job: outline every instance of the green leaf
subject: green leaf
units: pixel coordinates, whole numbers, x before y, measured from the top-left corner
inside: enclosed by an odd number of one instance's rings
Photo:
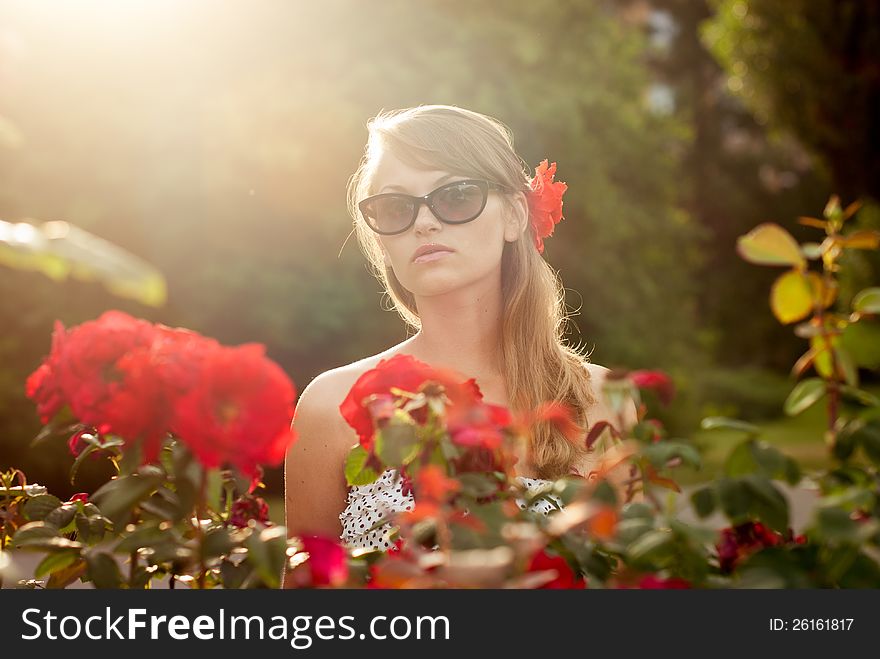
[[[693,446],[680,442],[666,440],[645,446],[641,451],[641,455],[649,460],[654,467],[662,468],[670,460],[674,458],[680,458],[683,463],[695,469],[699,469],[701,465],[701,459],[699,453]]]
[[[206,503],[209,509],[214,510],[220,510],[223,508],[221,504],[221,497],[223,490],[223,477],[219,469],[208,469],[206,473],[206,486],[205,491]]]
[[[627,552],[630,558],[634,563],[651,564],[661,568],[669,563],[674,556],[675,548],[672,531],[659,529],[647,532],[627,548]]]
[[[773,484],[770,480],[756,475],[751,475],[743,478],[744,483],[751,492],[750,511],[752,515],[772,528],[782,533],[788,532],[789,524],[789,512],[788,503],[785,497]]]
[[[78,512],[75,517],[75,522],[78,539],[89,544],[100,541],[105,535],[108,520],[99,514],[86,514],[82,512]]]
[[[880,408],[880,398],[864,390],[844,384],[840,386],[840,392],[847,398],[867,407],[876,407]]]
[[[59,531],[56,527],[40,522],[31,522],[22,526],[17,530],[12,539],[13,545],[17,547],[25,547],[50,538],[60,537]]]
[[[795,461],[788,457],[766,442],[753,439],[748,439],[737,445],[730,453],[725,463],[724,470],[726,475],[730,477],[746,476],[756,472],[767,478],[784,480],[794,485],[800,481],[800,469]]]
[[[606,504],[612,506],[616,506],[617,502],[617,495],[614,487],[604,479],[598,483],[592,495],[592,499],[597,502]]]
[[[880,369],[880,322],[863,318],[857,322],[851,322],[844,328],[840,338],[840,343],[850,354],[857,365],[872,370]]]
[[[784,410],[787,415],[794,416],[799,414],[807,409],[823,397],[826,392],[826,383],[820,378],[810,378],[797,383],[787,398],[784,404]]]
[[[226,555],[231,551],[234,545],[227,529],[221,527],[208,531],[205,536],[201,546],[201,554],[203,558],[208,559]]]
[[[28,520],[35,521],[41,521],[51,512],[62,505],[62,501],[53,495],[47,494],[43,494],[28,499],[24,505],[23,510],[24,515]]]
[[[797,270],[793,270],[784,273],[777,278],[772,285],[770,296],[770,304],[772,312],[781,323],[787,324],[801,320],[810,315],[813,309],[812,290],[808,279],[803,273]]]
[[[718,493],[721,506],[726,516],[735,524],[747,521],[750,508],[751,498],[750,492],[741,479],[721,478],[717,483]]]
[[[854,296],[852,303],[853,310],[862,313],[880,314],[880,287],[873,287],[862,290]]]
[[[853,454],[858,445],[854,431],[856,426],[862,422],[851,422],[844,427],[842,431],[837,434],[832,450],[835,457],[839,460],[843,462],[849,459]]]
[[[348,485],[353,486],[367,485],[375,482],[379,475],[374,468],[365,466],[369,456],[367,451],[358,443],[349,453],[346,459],[345,468],[345,474]]]
[[[86,459],[90,456],[97,450],[98,450],[96,444],[91,442],[87,442],[85,447],[79,452],[70,469],[69,478],[72,485],[75,483],[75,479],[79,469]]]
[[[392,422],[377,432],[375,438],[375,451],[384,464],[397,468],[412,460],[418,452],[419,444],[415,428],[412,424],[407,424]]]
[[[875,419],[867,422],[855,422],[851,423],[852,429],[851,431],[853,440],[860,445],[868,458],[876,465],[880,465],[880,420]]]
[[[64,532],[68,532],[73,530],[73,526],[74,518],[78,510],[77,504],[68,502],[63,504],[45,516],[43,522],[53,525],[60,530]]]
[[[84,559],[80,557],[73,563],[65,568],[53,571],[46,583],[46,588],[51,589],[61,589],[65,588],[76,580],[82,577],[85,573],[87,565]]]
[[[225,589],[239,589],[244,587],[248,579],[252,574],[254,570],[253,565],[245,561],[235,564],[228,560],[224,560],[220,566],[220,571],[222,583]]]
[[[834,507],[819,507],[816,516],[816,530],[824,539],[831,542],[852,543],[857,542],[857,522],[851,519],[848,511]]]
[[[119,553],[128,553],[143,548],[149,548],[154,549],[162,545],[169,543],[174,543],[175,539],[171,529],[160,529],[155,523],[147,525],[140,525],[134,531],[122,538],[115,548],[115,551]]]
[[[120,588],[124,582],[118,565],[114,559],[110,554],[102,552],[94,552],[86,555],[86,560],[88,568],[88,577],[97,589],[111,589]]]
[[[281,573],[286,559],[287,543],[286,528],[277,526],[264,529],[258,533],[254,532],[245,540],[245,545],[248,551],[246,561],[254,566],[254,569],[268,588],[279,588]]]
[[[859,550],[857,546],[843,545],[832,549],[825,563],[826,573],[828,579],[833,583],[837,583],[851,567],[859,555]]]
[[[756,425],[740,420],[723,417],[705,417],[701,423],[701,428],[705,430],[723,429],[740,431],[745,432],[750,435],[758,435],[762,430]]]
[[[743,259],[752,263],[762,265],[775,265],[792,266],[803,269],[806,264],[799,245],[789,232],[777,224],[773,223],[764,223],[754,228],[747,234],[738,238],[737,243],[737,251]]]
[[[712,485],[695,490],[691,495],[691,502],[695,511],[700,518],[705,518],[711,515],[715,510],[718,504],[718,497]]]
[[[74,551],[63,551],[49,554],[41,561],[35,569],[34,574],[34,578],[40,578],[48,574],[51,574],[67,567],[80,560],[80,556],[78,552]]]
[[[840,345],[836,345],[834,349],[837,364],[843,376],[845,383],[849,386],[854,387],[858,387],[859,383],[858,376],[858,370],[853,358],[847,350]]]
[[[92,499],[101,510],[104,515],[113,522],[115,528],[122,528],[130,518],[133,508],[141,501],[151,494],[162,482],[164,478],[163,472],[157,466],[145,465],[136,473],[129,476],[123,476],[108,482],[92,495]]]

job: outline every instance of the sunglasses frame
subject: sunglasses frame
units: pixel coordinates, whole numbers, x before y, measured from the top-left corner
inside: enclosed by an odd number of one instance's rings
[[[376,233],[382,235],[395,235],[403,233],[410,229],[414,224],[422,205],[426,205],[437,220],[443,223],[455,225],[468,223],[478,218],[482,213],[487,203],[490,190],[508,191],[508,187],[483,179],[464,179],[447,183],[423,196],[408,195],[403,193],[383,193],[366,198],[357,204],[362,217],[369,228]],[[449,187],[463,183],[475,184],[479,186],[483,194],[483,199],[479,209],[470,219],[450,221],[439,216],[433,205],[433,198],[435,194]],[[404,198],[413,202],[413,214],[406,226],[399,230],[391,232],[379,231],[371,222],[366,211],[367,204],[381,198],[388,197]]]

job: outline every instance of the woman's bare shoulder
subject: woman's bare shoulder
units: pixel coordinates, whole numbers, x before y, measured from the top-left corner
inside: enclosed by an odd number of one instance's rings
[[[367,357],[357,361],[325,371],[313,379],[301,394],[297,406],[297,416],[304,415],[311,417],[318,416],[323,417],[330,413],[341,422],[339,407],[353,386],[364,373],[378,365],[381,360],[386,359],[404,350],[404,344],[399,344],[381,353]]]

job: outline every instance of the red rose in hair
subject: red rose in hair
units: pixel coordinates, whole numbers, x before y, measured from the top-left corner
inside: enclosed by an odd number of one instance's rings
[[[544,548],[533,555],[527,567],[527,572],[537,572],[549,570],[555,570],[557,575],[554,579],[539,587],[543,589],[583,589],[587,587],[584,578],[576,575],[566,560],[559,555],[550,555]]]
[[[46,357],[40,367],[29,376],[26,382],[26,396],[35,402],[42,422],[46,424],[59,412],[66,402],[61,386],[59,375],[59,363],[65,341],[65,327],[57,320],[54,325],[50,354]]]
[[[349,425],[357,432],[361,444],[367,451],[371,451],[375,432],[374,419],[370,412],[371,401],[392,394],[391,389],[395,388],[416,394],[426,382],[436,382],[442,386],[451,403],[451,409],[458,405],[466,406],[482,399],[482,395],[473,379],[462,382],[459,376],[448,370],[434,368],[408,355],[398,354],[386,360],[381,360],[376,367],[367,371],[359,377],[340,406],[340,412]],[[383,409],[388,406],[383,403]]]
[[[263,345],[249,344],[233,348],[221,347],[205,349],[198,385],[176,401],[171,431],[183,440],[206,467],[216,467],[225,462],[231,462],[246,474],[254,474],[260,464],[278,465],[296,436],[290,428],[295,392],[291,381],[275,363],[265,357]]]
[[[543,239],[552,235],[555,227],[563,219],[562,210],[563,203],[562,197],[567,189],[567,183],[553,180],[556,172],[556,163],[548,164],[547,158],[538,165],[531,183],[531,191],[528,197],[530,213],[530,222],[533,238],[539,253],[543,253],[544,248]]]
[[[670,404],[675,395],[675,388],[673,383],[669,376],[662,372],[658,371],[647,371],[642,370],[633,372],[629,375],[633,382],[639,389],[651,389],[655,391],[663,404],[666,405]]]

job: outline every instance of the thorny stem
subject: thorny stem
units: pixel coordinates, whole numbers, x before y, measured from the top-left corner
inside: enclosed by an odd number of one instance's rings
[[[199,589],[204,589],[206,580],[206,573],[207,571],[203,548],[204,538],[205,534],[202,525],[202,520],[205,516],[205,510],[206,504],[205,500],[207,483],[207,470],[202,468],[197,508],[196,525],[196,532],[198,541],[197,545],[200,556],[199,561],[199,573],[197,583]]]
[[[824,347],[829,351],[831,366],[831,376],[825,380],[828,397],[828,430],[831,441],[829,443],[832,450],[837,440],[837,420],[839,412],[839,401],[840,393],[838,377],[838,361],[831,342],[833,333],[828,331],[826,323],[826,312],[823,298],[826,290],[830,290],[834,280],[832,274],[834,263],[830,264],[823,259],[823,284],[818,305],[819,310],[817,316]],[[835,238],[839,233],[834,229],[829,237]]]

